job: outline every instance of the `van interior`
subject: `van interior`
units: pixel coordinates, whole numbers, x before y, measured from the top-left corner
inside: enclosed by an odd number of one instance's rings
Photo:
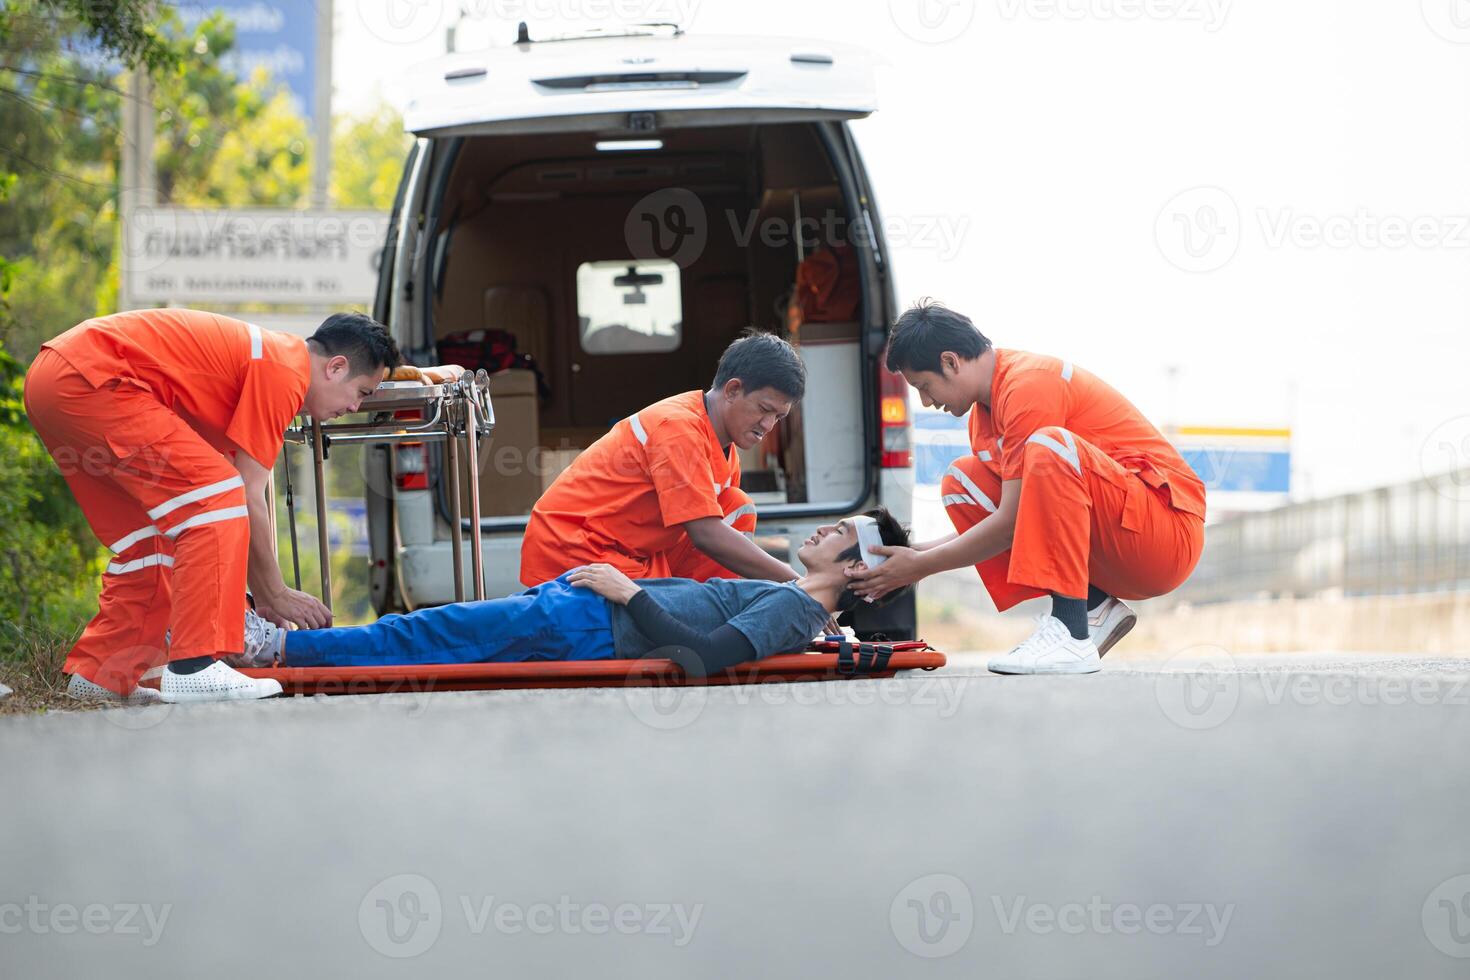
[[[491,382],[496,425],[481,471],[482,512],[486,517],[524,515],[571,459],[621,419],[666,396],[710,385],[721,352],[749,326],[774,332],[797,343],[808,368],[807,396],[797,412],[761,446],[742,453],[743,485],[759,504],[850,503],[864,490],[863,396],[857,283],[838,283],[852,302],[806,316],[791,314],[800,263],[824,251],[829,271],[849,240],[850,221],[825,147],[812,123],[767,123],[669,130],[657,150],[598,152],[596,133],[466,137],[451,169],[430,250],[432,330],[436,339],[467,331],[505,331],[534,363],[497,374]],[[676,210],[670,228],[640,230],[640,204],[660,194],[697,204]],[[695,246],[681,247],[680,231],[694,233]]]

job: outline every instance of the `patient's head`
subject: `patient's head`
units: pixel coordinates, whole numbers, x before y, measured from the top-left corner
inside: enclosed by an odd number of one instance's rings
[[[856,528],[851,520],[844,519],[833,524],[822,526],[798,548],[798,556],[805,568],[813,574],[832,569],[840,576],[845,568],[867,568],[862,559]],[[884,545],[905,547],[910,543],[908,533],[886,508],[880,507],[866,512],[866,516],[873,518],[879,530]],[[838,612],[846,611],[862,601],[846,585],[838,597]],[[889,593],[872,604],[879,607],[909,590],[905,587]]]

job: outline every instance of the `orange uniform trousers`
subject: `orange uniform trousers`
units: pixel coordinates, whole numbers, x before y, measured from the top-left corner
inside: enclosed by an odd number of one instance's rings
[[[640,554],[629,549],[637,547],[634,542],[598,542],[592,539],[574,551],[558,550],[551,543],[544,547],[542,554],[558,553],[564,566],[559,574],[581,565],[596,563],[611,564],[633,579],[678,577],[704,581],[714,578],[740,578],[738,574],[726,568],[697,548],[686,534],[681,533],[678,542],[668,549],[650,554]],[[756,508],[750,497],[738,487],[728,487],[716,497],[723,514],[723,523],[753,538],[757,522]],[[530,588],[542,583],[527,583]]]
[[[1167,488],[1153,488],[1094,445],[1061,427],[1047,426],[1031,436],[1023,452],[1021,493],[1011,549],[974,566],[999,611],[1025,600],[1054,593],[1075,598],[1086,598],[1090,584],[1120,599],[1143,599],[1166,594],[1179,586],[1196,567],[1203,545],[1203,519],[1170,506]],[[958,533],[963,533],[997,511],[1002,485],[1000,462],[987,452],[957,459],[941,482],[944,507]]]
[[[144,385],[122,378],[95,388],[57,352],[43,348],[27,372],[24,396],[27,415],[61,472],[95,534],[115,554],[104,570],[98,611],[68,655],[64,669],[118,693],[130,692],[148,668],[170,660],[238,652],[243,648],[249,530],[245,491],[238,471],[183,419],[160,403]],[[133,421],[143,419],[151,440],[145,446],[118,437],[115,419],[130,418],[127,431],[140,431]],[[165,632],[171,630],[171,640],[165,653]]]

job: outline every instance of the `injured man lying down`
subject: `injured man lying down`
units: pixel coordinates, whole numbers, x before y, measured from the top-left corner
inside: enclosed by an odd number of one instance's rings
[[[457,603],[384,617],[370,625],[287,631],[251,614],[245,654],[234,665],[302,667],[405,665],[659,657],[674,659],[690,676],[701,677],[736,664],[776,654],[803,650],[833,616],[863,601],[850,591],[844,569],[874,567],[885,559],[869,550],[875,546],[907,546],[907,533],[883,507],[819,528],[797,551],[807,574],[793,582],[716,578],[705,582],[675,578],[634,581],[607,563],[582,566],[538,586],[505,598]],[[878,601],[890,601],[901,589]]]

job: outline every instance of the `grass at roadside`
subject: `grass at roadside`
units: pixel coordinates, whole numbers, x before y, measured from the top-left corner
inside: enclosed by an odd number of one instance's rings
[[[85,706],[66,697],[64,693],[66,677],[60,672],[67,652],[75,640],[76,631],[66,633],[42,627],[22,627],[12,623],[0,623],[0,682],[11,688],[13,693],[0,699],[0,714],[35,713],[63,707],[72,709]]]

